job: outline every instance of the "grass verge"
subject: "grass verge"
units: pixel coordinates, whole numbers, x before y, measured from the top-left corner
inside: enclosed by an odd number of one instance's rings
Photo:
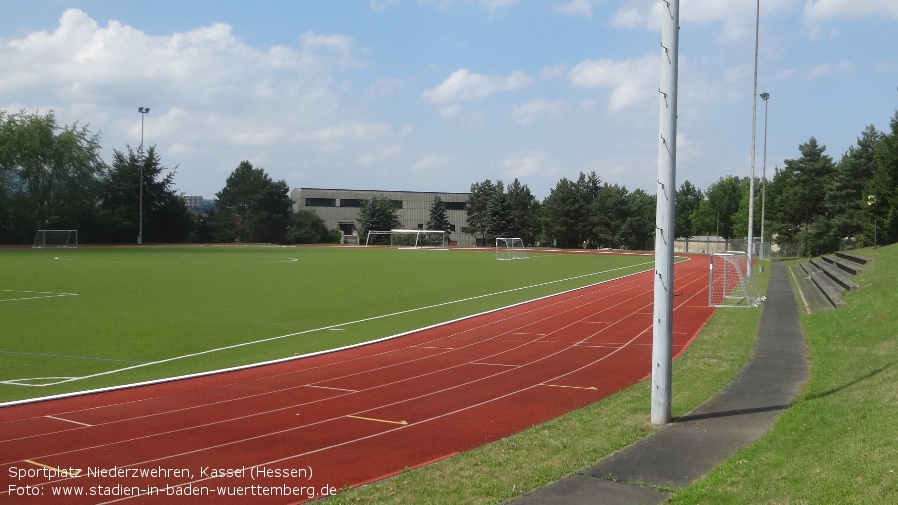
[[[649,421],[650,399],[649,380],[643,382],[589,406],[475,450],[359,488],[348,490],[326,500],[326,504],[391,503],[466,504],[500,503],[579,471],[620,449],[655,432]],[[735,376],[748,359],[756,336],[760,311],[749,309],[723,309],[717,311],[696,340],[673,365],[673,415],[683,415],[716,394]],[[767,272],[757,276],[761,292],[766,288]]]
[[[898,278],[898,246],[858,251],[860,255],[874,259],[865,272],[854,279],[863,289],[842,296],[849,306],[837,310],[801,315],[801,322],[809,349],[811,365],[810,377],[792,407],[785,412],[771,431],[755,444],[739,452],[701,481],[676,493],[673,504],[740,504],[744,503],[797,504],[835,503],[844,504],[894,504],[898,498],[898,436],[898,320],[893,313],[898,297],[893,281]]]

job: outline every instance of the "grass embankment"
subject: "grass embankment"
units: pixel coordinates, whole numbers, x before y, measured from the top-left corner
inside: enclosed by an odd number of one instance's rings
[[[876,260],[854,279],[863,289],[842,296],[849,306],[837,310],[801,315],[801,322],[809,348],[811,366],[810,377],[793,406],[785,411],[773,429],[757,443],[738,453],[698,483],[677,493],[673,504],[739,504],[743,503],[812,504],[823,503],[894,504],[898,499],[898,339],[898,318],[894,312],[898,302],[895,281],[898,277],[898,245],[883,248],[863,250],[857,254]]]
[[[345,491],[325,501],[328,505],[364,503],[393,503],[468,504],[499,503],[583,469],[600,459],[655,431],[649,422],[650,390],[648,380],[599,402],[523,432],[461,455],[360,488]],[[696,341],[673,365],[673,415],[682,415],[712,397],[736,375],[749,357],[756,334],[760,311],[754,309],[718,310]],[[758,275],[759,288],[766,289],[767,272]]]

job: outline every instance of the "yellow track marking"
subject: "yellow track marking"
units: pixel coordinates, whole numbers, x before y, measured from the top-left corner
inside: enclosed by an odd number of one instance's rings
[[[371,421],[391,424],[406,425],[409,423],[403,420],[404,421],[396,421],[380,419],[364,417],[351,415],[345,417],[347,417],[355,419]]]
[[[83,471],[80,469],[73,469],[75,468],[64,469],[47,465],[29,459],[23,460],[23,461],[39,467],[55,471],[61,476],[66,477],[76,477]]]
[[[543,386],[552,387],[565,388],[574,389],[595,390],[598,388],[594,387],[572,386],[557,385],[551,384],[542,384]]]

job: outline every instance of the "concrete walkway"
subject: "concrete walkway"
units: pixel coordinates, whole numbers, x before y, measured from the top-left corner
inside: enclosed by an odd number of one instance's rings
[[[666,426],[655,434],[620,451],[578,474],[531,493],[513,502],[517,505],[548,504],[605,504],[614,505],[659,504],[665,502],[671,495],[653,488],[674,489],[690,485],[738,450],[754,442],[769,430],[780,413],[791,404],[808,375],[805,344],[786,267],[778,262],[773,262],[764,306],[752,358],[729,385],[709,402]]]

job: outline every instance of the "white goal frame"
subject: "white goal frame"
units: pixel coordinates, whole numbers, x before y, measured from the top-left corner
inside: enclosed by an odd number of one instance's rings
[[[709,288],[709,307],[758,307],[766,298],[760,295],[754,276],[747,276],[748,260],[746,252],[742,251],[729,251],[725,252],[715,252],[710,255]]]
[[[495,252],[497,260],[517,260],[528,259],[529,257],[521,239],[516,237],[497,237],[496,240]]]
[[[33,248],[78,248],[78,230],[49,230],[39,229],[36,234]]]
[[[390,247],[397,249],[440,250],[449,250],[448,232],[444,230],[408,229],[395,229],[387,231],[369,231],[366,238],[365,247],[372,246],[372,238],[381,235],[388,235],[390,238]]]

